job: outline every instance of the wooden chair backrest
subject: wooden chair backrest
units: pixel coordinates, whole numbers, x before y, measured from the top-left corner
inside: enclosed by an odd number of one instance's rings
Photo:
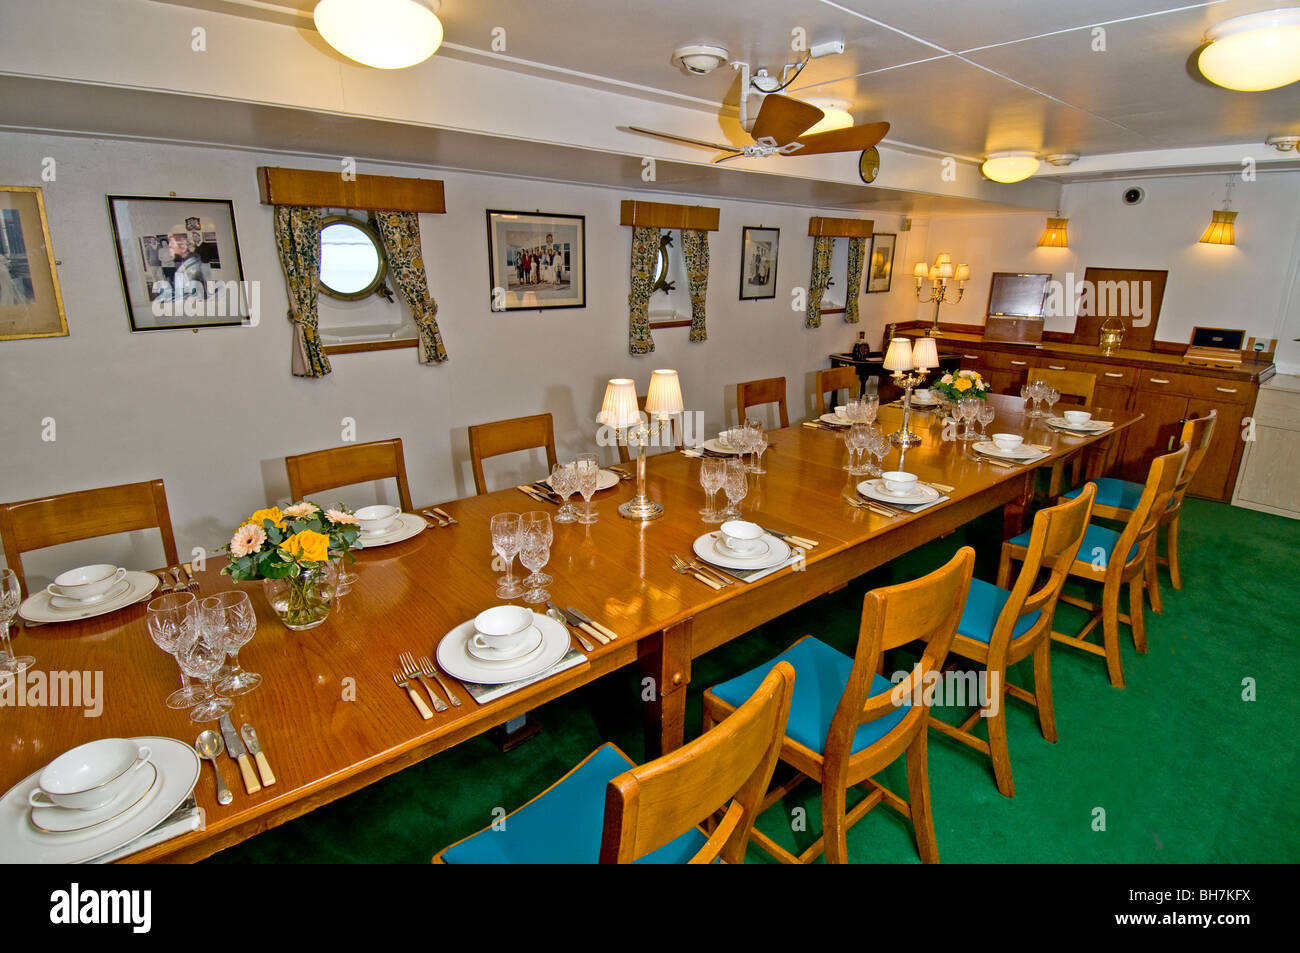
[[[488,493],[482,466],[484,459],[512,452],[540,447],[545,447],[548,464],[547,477],[557,462],[552,414],[547,413],[469,426],[469,435],[472,467],[477,495]]]
[[[848,390],[851,399],[860,396],[861,381],[855,368],[848,366],[835,367],[837,368],[818,370],[816,377],[817,414],[824,414],[833,409],[825,404],[825,394],[833,391]]]
[[[322,491],[391,478],[396,478],[401,508],[405,513],[413,510],[404,462],[403,446],[400,438],[388,439],[289,456],[285,458],[292,502],[301,501]],[[316,501],[326,506],[335,501]]]
[[[773,378],[744,382],[737,385],[737,409],[739,422],[743,424],[746,419],[746,412],[749,407],[774,402],[778,404],[780,424],[783,428],[789,426],[786,398],[786,383],[784,377]]]
[[[1165,515],[1190,451],[1189,445],[1185,443],[1178,450],[1158,457],[1153,460],[1143,492],[1123,531],[1112,555],[1111,565],[1124,566],[1129,551],[1135,544],[1139,547],[1133,562],[1138,564],[1147,558],[1146,547],[1154,544],[1154,535]],[[1090,557],[1086,552],[1079,557],[1086,560]]]
[[[1029,382],[1041,379],[1063,396],[1078,397],[1082,406],[1092,406],[1096,381],[1096,374],[1079,371],[1063,371],[1041,368],[1034,368],[1029,371],[1028,378]]]
[[[695,740],[669,754],[613,778],[607,787],[600,863],[629,863],[665,845],[726,806],[722,820],[690,863],[710,863],[720,856],[726,863],[742,863],[750,831],[778,761],[792,696],[795,673],[789,662],[779,662],[769,673],[752,696],[729,716]]]
[[[1050,620],[1073,563],[1077,556],[1088,527],[1097,489],[1096,484],[1088,482],[1076,497],[1039,511],[1035,516],[1030,539],[1021,569],[993,629],[990,641],[990,655],[996,655],[1009,644],[1020,619],[1039,610]],[[1038,586],[1040,571],[1046,566],[1050,570],[1046,579]]]
[[[70,542],[155,527],[160,531],[166,561],[169,566],[179,562],[162,479],[150,481],[79,491],[0,505],[0,529],[7,565],[16,573],[25,593],[27,587],[21,559],[22,553]]]
[[[676,449],[682,449],[684,445],[684,439],[681,430],[681,418],[678,416],[662,421],[647,418],[647,424],[653,437],[656,428],[659,428],[657,447],[671,446]],[[624,443],[619,443],[617,447],[618,456],[622,463],[630,463],[631,456],[628,446]],[[637,399],[639,408],[644,415],[647,395],[638,395]]]
[[[972,547],[962,547],[946,565],[921,578],[868,592],[864,599],[858,642],[850,677],[832,720],[824,750],[827,760],[841,762],[848,755],[857,727],[896,711],[894,697],[910,698],[924,686],[929,673],[940,673],[963,611],[972,576],[975,553]],[[871,683],[879,665],[881,652],[918,639],[927,642],[921,659],[894,691],[870,697]]]
[[[1205,417],[1185,419],[1181,433],[1181,442],[1189,446],[1189,454],[1180,476],[1176,484],[1174,496],[1166,517],[1179,509],[1189,486],[1209,448],[1217,420],[1217,409],[1213,409]]]

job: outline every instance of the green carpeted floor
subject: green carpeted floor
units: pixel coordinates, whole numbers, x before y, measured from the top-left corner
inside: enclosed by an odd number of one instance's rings
[[[1111,689],[1102,659],[1053,645],[1053,676],[1060,741],[1052,746],[1040,736],[1034,711],[1012,699],[1007,717],[1017,797],[1001,797],[983,756],[940,735],[929,735],[931,790],[941,859],[948,863],[1003,862],[1090,863],[1204,863],[1300,861],[1300,782],[1294,733],[1300,718],[1300,694],[1287,686],[1300,658],[1296,633],[1284,620],[1293,550],[1300,541],[1300,522],[1213,503],[1188,499],[1183,522],[1182,554],[1185,589],[1176,593],[1162,574],[1165,614],[1147,613],[1150,653],[1139,656],[1122,626],[1126,690]],[[426,862],[438,849],[492,822],[494,807],[514,810],[607,740],[640,761],[644,754],[637,673],[628,668],[535,712],[545,733],[504,756],[487,739],[476,739],[215,856],[210,862]],[[984,519],[695,661],[688,709],[688,736],[699,732],[701,692],[710,685],[762,663],[808,632],[851,654],[863,593],[872,586],[913,577],[940,565],[966,541],[980,553],[976,576],[992,581],[996,568],[1001,519]],[[909,825],[882,805],[849,830],[848,851],[855,862],[918,863]],[[802,849],[818,834],[820,813],[817,785],[807,783],[760,818],[759,827],[787,848]],[[1063,605],[1054,628],[1074,632],[1085,619],[1082,611]],[[878,779],[906,796],[905,772],[901,760]],[[1033,683],[1028,661],[1010,676],[1022,685]],[[765,853],[751,846],[749,862],[771,862]],[[906,666],[905,654],[885,670]]]

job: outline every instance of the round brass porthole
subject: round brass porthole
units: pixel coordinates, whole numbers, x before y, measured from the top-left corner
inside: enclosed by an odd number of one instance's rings
[[[380,236],[370,224],[348,216],[339,215],[322,218],[320,231],[321,247],[320,274],[320,289],[322,293],[340,300],[360,300],[383,289],[387,271],[387,261]]]

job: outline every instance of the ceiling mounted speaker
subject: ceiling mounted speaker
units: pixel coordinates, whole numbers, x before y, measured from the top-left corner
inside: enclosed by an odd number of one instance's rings
[[[436,14],[440,7],[440,0],[320,0],[313,10],[313,20],[322,37],[337,51],[361,64],[381,69],[399,69],[413,66],[431,57],[443,42],[443,27]]]
[[[1300,8],[1287,8],[1235,17],[1218,24],[1205,33],[1208,43],[1198,56],[1198,66],[1207,79],[1220,86],[1237,91],[1260,91],[1276,88],[1300,81]]]

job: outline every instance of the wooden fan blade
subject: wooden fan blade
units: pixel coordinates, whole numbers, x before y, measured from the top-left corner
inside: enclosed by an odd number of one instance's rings
[[[671,141],[679,142],[727,152],[737,152],[736,148],[729,144],[723,144],[651,130],[634,126],[623,126],[618,128],[640,134],[647,135]]]
[[[788,154],[795,156],[840,152],[851,152],[862,151],[876,145],[887,133],[890,127],[889,122],[876,122],[802,136],[795,140],[804,147]]]
[[[755,120],[751,134],[757,140],[768,137],[774,140],[779,147],[793,141],[823,118],[824,112],[811,104],[773,93],[766,96]]]

